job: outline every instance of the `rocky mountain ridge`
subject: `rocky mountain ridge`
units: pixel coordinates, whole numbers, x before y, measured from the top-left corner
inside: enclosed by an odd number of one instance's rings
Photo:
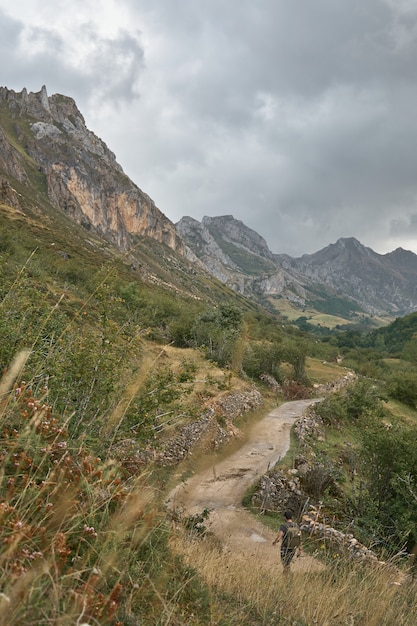
[[[259,299],[287,299],[301,308],[309,306],[330,313],[334,309],[348,317],[353,312],[362,311],[372,315],[403,315],[417,310],[417,255],[400,248],[388,254],[380,255],[353,238],[343,238],[316,253],[296,258],[283,254],[273,254],[262,237],[231,215],[210,218],[204,217],[201,223],[189,217],[183,217],[176,226],[183,239],[210,272],[234,289],[247,296]]]

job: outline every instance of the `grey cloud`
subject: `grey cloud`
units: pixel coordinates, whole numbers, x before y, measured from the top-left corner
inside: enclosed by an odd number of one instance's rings
[[[112,37],[99,36],[93,12],[76,36],[88,44],[82,64],[73,64],[66,54],[68,44],[50,23],[32,31],[34,53],[25,58],[19,57],[19,21],[2,20],[4,58],[9,60],[4,76],[25,87],[39,89],[41,85],[75,97],[91,128],[107,142],[130,177],[155,200],[160,209],[175,222],[184,214],[200,219],[205,215],[232,214],[265,237],[272,251],[298,255],[316,250],[343,236],[354,236],[382,253],[396,239],[414,232],[417,191],[417,5],[406,0],[242,0],[199,2],[194,0],[121,0],[120,7],[131,10],[131,23]]]
[[[76,97],[79,106],[105,99],[114,104],[124,101],[130,101],[138,97],[137,84],[144,65],[144,53],[139,31],[121,31],[113,38],[100,37],[91,23],[84,24],[74,35],[80,44],[79,48],[84,51],[82,61],[77,64],[71,61],[67,41],[51,26],[39,27],[31,26],[26,34],[26,45],[31,49],[31,53],[19,53],[19,38],[23,30],[23,24],[2,15],[2,30],[9,34],[6,40],[8,50],[13,50],[13,54],[6,53],[12,60],[8,68],[3,74],[4,85],[20,89],[25,86],[30,89],[37,90],[44,84],[52,86],[54,90]]]
[[[390,223],[390,234],[394,237],[404,237],[417,236],[417,213],[413,213],[406,216],[398,218],[392,219]]]
[[[224,118],[229,122],[246,123],[257,92],[266,91],[282,97],[295,96],[302,98],[315,97],[338,84],[359,84],[366,87],[373,82],[381,83],[387,76],[396,81],[416,75],[417,70],[412,47],[398,45],[396,31],[398,19],[393,9],[380,0],[351,1],[347,11],[345,0],[287,1],[263,0],[257,3],[244,1],[228,11],[216,2],[203,5],[185,2],[171,11],[166,3],[159,3],[158,26],[163,31],[171,29],[173,39],[177,38],[172,61],[180,67],[193,61],[199,70],[194,73],[173,72],[167,79],[175,95],[201,115]]]
[[[83,64],[85,73],[89,76],[95,90],[99,92],[100,97],[105,97],[111,101],[126,100],[134,100],[138,95],[138,81],[144,65],[144,51],[140,39],[140,32],[131,33],[123,31],[119,32],[118,36],[113,38],[104,38],[96,35],[93,24],[89,23],[83,26],[81,30],[82,36],[92,44],[92,51],[86,57]]]
[[[0,8],[0,31],[1,35],[0,40],[0,50],[3,58],[12,58],[12,51],[22,29],[22,25],[17,21],[7,16]]]

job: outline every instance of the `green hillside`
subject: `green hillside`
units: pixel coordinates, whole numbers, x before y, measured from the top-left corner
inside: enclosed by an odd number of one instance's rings
[[[410,549],[415,536],[417,467],[414,449],[417,394],[417,371],[413,315],[367,336],[356,330],[316,335],[236,294],[164,245],[148,237],[136,237],[128,251],[120,249],[91,229],[78,225],[48,199],[46,177],[25,149],[30,119],[16,119],[3,109],[0,118],[4,135],[19,153],[13,176],[10,153],[0,172],[0,437],[1,470],[0,515],[0,626],[98,624],[115,626],[250,625],[377,624],[395,613],[398,623],[412,626],[416,608],[415,587],[403,558],[395,561],[408,583],[401,588],[386,570],[365,570],[306,539],[306,549],[324,565],[319,574],[306,574],[299,582],[303,591],[295,599],[292,587],[273,573],[263,578],[234,555],[226,554],[206,528],[207,510],[190,517],[169,515],[165,502],[170,487],[238,444],[247,427],[285,400],[327,395],[319,410],[325,427],[323,438],[311,442],[314,476],[331,478],[308,496],[315,506],[321,502],[327,517],[345,528],[352,519],[362,538],[383,547],[387,556]],[[336,385],[353,368],[362,378],[333,395]],[[296,440],[284,465],[292,474],[296,454],[309,456]],[[282,512],[276,509],[268,522],[277,527]],[[354,493],[348,476],[354,458]],[[378,461],[377,471],[360,459]],[[343,593],[353,604],[339,604]]]
[[[415,343],[417,338],[417,312],[400,318],[398,318],[388,325],[372,332],[367,339],[367,344],[385,351],[388,355],[398,357],[402,354],[404,350],[411,349]]]

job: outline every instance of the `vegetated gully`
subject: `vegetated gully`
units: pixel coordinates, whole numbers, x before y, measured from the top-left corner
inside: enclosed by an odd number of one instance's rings
[[[264,473],[284,456],[289,449],[291,427],[310,405],[318,401],[309,399],[288,402],[276,408],[251,428],[245,441],[240,448],[207,469],[199,471],[187,480],[176,486],[171,492],[167,503],[170,508],[188,516],[200,513],[205,509],[211,510],[206,526],[219,541],[223,550],[241,554],[249,566],[252,559],[262,563],[268,568],[279,565],[279,553],[271,544],[277,534],[269,529],[242,507],[242,499],[247,489]],[[313,558],[307,556],[294,561],[293,570],[305,571],[321,569],[321,564]]]

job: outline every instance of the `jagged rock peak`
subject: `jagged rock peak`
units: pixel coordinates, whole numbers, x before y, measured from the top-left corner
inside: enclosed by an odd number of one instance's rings
[[[224,216],[211,217],[205,216],[202,220],[202,225],[212,232],[217,231],[222,238],[234,244],[244,248],[251,252],[268,259],[272,259],[272,254],[268,247],[266,240],[255,231],[247,226],[241,221],[234,218],[233,215],[222,215]]]
[[[0,87],[0,102],[4,102],[11,111],[19,116],[26,116],[34,119],[31,128],[37,140],[48,138],[62,142],[66,136],[70,137],[71,141],[79,144],[90,152],[103,158],[114,168],[122,172],[121,166],[117,163],[115,155],[109,150],[105,143],[86,127],[85,121],[73,98],[59,94],[48,96],[45,84],[39,92],[28,92],[25,88],[19,93],[4,87]]]
[[[29,92],[24,87],[21,92],[16,92],[6,87],[0,87],[0,99],[7,103],[10,109],[14,109],[20,114],[28,114],[40,120],[51,122],[54,118],[54,112],[51,106],[51,100],[53,103],[54,96],[50,99],[48,96],[46,87],[44,84],[39,92]],[[72,100],[72,108],[76,108],[75,103],[72,99],[68,98],[68,100]],[[78,115],[81,115],[78,110],[77,111]]]
[[[196,219],[189,216],[184,216],[174,225],[180,229],[184,227],[192,227],[197,228],[201,226],[200,222]]]

